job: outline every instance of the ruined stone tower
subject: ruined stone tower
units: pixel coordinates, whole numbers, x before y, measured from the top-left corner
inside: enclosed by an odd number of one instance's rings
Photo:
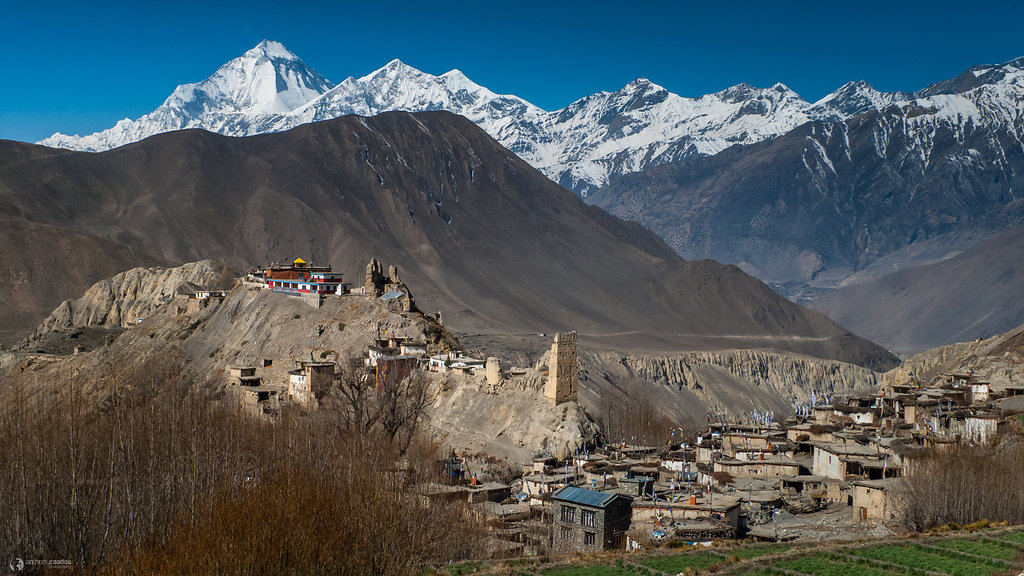
[[[576,332],[555,334],[550,356],[548,380],[545,387],[545,398],[554,405],[577,400],[578,396],[577,348],[576,339]]]
[[[366,268],[364,279],[364,284],[363,293],[370,296],[379,297],[383,292],[384,281],[383,272],[383,268],[380,262],[375,258],[372,257]]]
[[[404,312],[412,312],[417,310],[415,300],[407,286],[400,279],[397,266],[391,264],[385,277],[382,264],[375,258],[371,258],[366,268],[364,279],[363,294],[373,298],[378,298],[389,292],[399,292],[401,296],[387,298],[388,301],[395,304],[397,308]]]
[[[497,388],[501,383],[500,360],[495,357],[487,357],[485,365],[485,373],[489,391],[491,393],[495,393]]]

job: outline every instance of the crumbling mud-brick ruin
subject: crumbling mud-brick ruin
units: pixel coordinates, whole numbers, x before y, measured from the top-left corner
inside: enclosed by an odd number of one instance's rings
[[[578,394],[577,351],[576,331],[565,333],[559,333],[555,335],[550,355],[548,380],[545,389],[545,398],[554,405],[577,400]]]

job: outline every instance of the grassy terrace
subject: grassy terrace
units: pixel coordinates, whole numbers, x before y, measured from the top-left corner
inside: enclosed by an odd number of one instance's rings
[[[555,562],[537,559],[504,562],[463,564],[447,567],[432,573],[438,576],[506,576],[662,576],[714,574],[724,576],[1016,576],[1024,571],[1024,526],[926,535],[899,541],[890,540],[850,544],[750,544],[694,550],[660,550],[648,553],[611,555],[589,558],[581,557]]]

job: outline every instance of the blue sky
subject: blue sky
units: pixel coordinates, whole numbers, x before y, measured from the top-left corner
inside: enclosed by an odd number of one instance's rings
[[[743,82],[764,87],[781,81],[812,102],[850,80],[866,80],[882,91],[913,90],[956,75],[971,65],[999,63],[1024,55],[1024,0],[949,2],[789,2],[785,1],[677,2],[393,2],[263,2],[128,2],[74,1],[0,3],[0,35],[6,46],[0,76],[0,138],[34,142],[56,131],[84,134],[107,128],[123,117],[136,118],[159,106],[178,84],[200,81],[265,38],[279,41],[336,84],[348,76],[363,76],[395,58],[435,75],[456,67],[476,82],[500,93],[514,93],[550,111],[598,90],[616,90],[637,77],[645,77],[681,95],[697,96]]]

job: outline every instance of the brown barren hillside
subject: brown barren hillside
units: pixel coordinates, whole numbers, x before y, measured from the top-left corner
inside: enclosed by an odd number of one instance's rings
[[[983,241],[956,256],[942,262],[901,271],[870,281],[846,286],[825,294],[810,305],[871,339],[901,353],[915,353],[935,346],[989,337],[1012,329],[1024,322],[1024,268],[1024,225],[1020,225]]]
[[[464,118],[445,112],[411,114],[398,112],[370,118],[345,117],[276,134],[235,139],[200,131],[173,132],[103,153],[47,153],[26,145],[17,163],[0,162],[0,215],[11,223],[30,222],[103,239],[125,251],[171,265],[210,257],[239,268],[300,257],[333,265],[358,284],[370,256],[398,266],[405,281],[415,282],[421,308],[444,311],[446,323],[460,331],[531,332],[573,329],[625,345],[638,334],[653,335],[667,347],[716,348],[755,347],[799,352],[877,367],[889,367],[894,359],[879,347],[855,337],[820,314],[789,303],[738,269],[709,261],[683,262],[653,233],[587,205],[537,172]],[[43,300],[32,311],[39,321],[63,299],[79,295],[89,284],[111,273],[86,267],[79,287],[54,282],[58,271],[34,272],[30,278]],[[39,258],[47,249],[8,235],[0,249],[0,257]],[[98,247],[89,257],[121,269],[113,250]]]

